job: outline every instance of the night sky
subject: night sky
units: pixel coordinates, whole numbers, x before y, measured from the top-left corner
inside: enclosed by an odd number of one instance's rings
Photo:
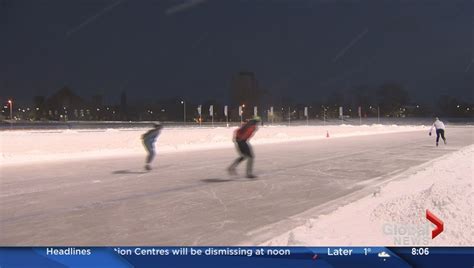
[[[145,0],[0,0],[0,99],[13,95],[16,99],[30,101],[34,95],[49,95],[66,85],[86,99],[97,93],[104,94],[106,102],[118,102],[121,90],[125,90],[131,99],[160,99],[179,96],[198,101],[212,99],[227,100],[232,76],[239,71],[254,71],[261,86],[276,96],[289,96],[298,101],[326,96],[333,90],[351,88],[360,85],[378,86],[385,81],[402,83],[413,99],[431,101],[443,93],[472,101],[474,84],[474,1],[441,0],[435,1],[407,1],[267,0],[244,1],[216,0],[161,1]]]

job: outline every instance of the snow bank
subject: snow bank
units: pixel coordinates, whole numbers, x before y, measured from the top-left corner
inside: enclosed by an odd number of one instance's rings
[[[410,172],[394,177],[391,182],[382,187],[374,187],[374,191],[371,195],[342,207],[329,214],[307,219],[305,224],[263,243],[268,246],[341,245],[401,246],[416,245],[470,246],[474,245],[474,232],[473,201],[474,197],[473,182],[474,146],[472,145],[461,150],[429,162],[417,168],[416,173]],[[426,209],[428,209],[444,222],[444,231],[433,240],[430,232],[436,227],[426,220]]]
[[[140,136],[148,129],[138,129],[96,129],[32,131],[23,130],[17,131],[0,131],[1,165],[21,164],[42,161],[50,161],[85,158],[110,157],[133,155],[143,155],[144,151]],[[423,130],[425,126],[398,126],[366,125],[358,126],[344,125],[342,126],[269,126],[261,127],[252,140],[252,144],[260,144],[319,139],[326,139],[327,131],[331,138],[398,132]],[[232,139],[234,128],[219,127],[213,128],[165,128],[157,143],[158,153],[163,153],[216,148],[233,147]]]

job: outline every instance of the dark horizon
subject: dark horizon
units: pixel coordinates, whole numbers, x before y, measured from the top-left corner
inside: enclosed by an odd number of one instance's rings
[[[402,85],[413,101],[430,104],[445,94],[472,103],[474,83],[472,16],[474,12],[474,1],[421,1],[417,2],[395,1],[263,1],[257,3],[249,1],[148,1],[106,0],[93,2],[48,0],[40,1],[24,0],[20,1],[0,0],[0,31],[6,42],[0,42],[1,59],[0,98],[12,96],[19,102],[30,103],[35,95],[49,96],[66,85],[82,97],[88,99],[97,94],[104,95],[104,103],[119,103],[121,91],[126,91],[131,101],[163,99],[181,97],[199,102],[214,99],[223,102],[228,101],[232,77],[241,70],[254,72],[261,88],[280,98],[290,97],[297,102],[327,98],[335,91],[344,91],[363,85],[374,89],[389,81]]]

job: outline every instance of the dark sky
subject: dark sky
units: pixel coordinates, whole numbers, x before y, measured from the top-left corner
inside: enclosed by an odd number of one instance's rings
[[[86,99],[96,93],[104,94],[108,102],[117,102],[122,89],[135,99],[152,99],[182,96],[189,99],[204,100],[215,98],[222,100],[227,98],[231,78],[237,71],[246,70],[255,72],[261,86],[276,95],[289,96],[301,101],[327,95],[332,90],[348,88],[363,84],[377,86],[386,81],[402,83],[413,98],[431,100],[445,93],[473,101],[474,83],[474,1],[443,0],[423,1],[407,0],[391,1],[271,0],[240,1],[220,0],[142,0],[0,0],[0,99],[9,96],[29,100],[35,95],[49,95],[66,84]]]

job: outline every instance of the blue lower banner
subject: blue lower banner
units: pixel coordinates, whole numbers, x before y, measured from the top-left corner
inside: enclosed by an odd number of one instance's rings
[[[387,267],[466,267],[470,268],[474,267],[474,247],[468,247],[310,247],[0,247],[0,268],[17,267],[136,267],[246,267],[273,267]]]

